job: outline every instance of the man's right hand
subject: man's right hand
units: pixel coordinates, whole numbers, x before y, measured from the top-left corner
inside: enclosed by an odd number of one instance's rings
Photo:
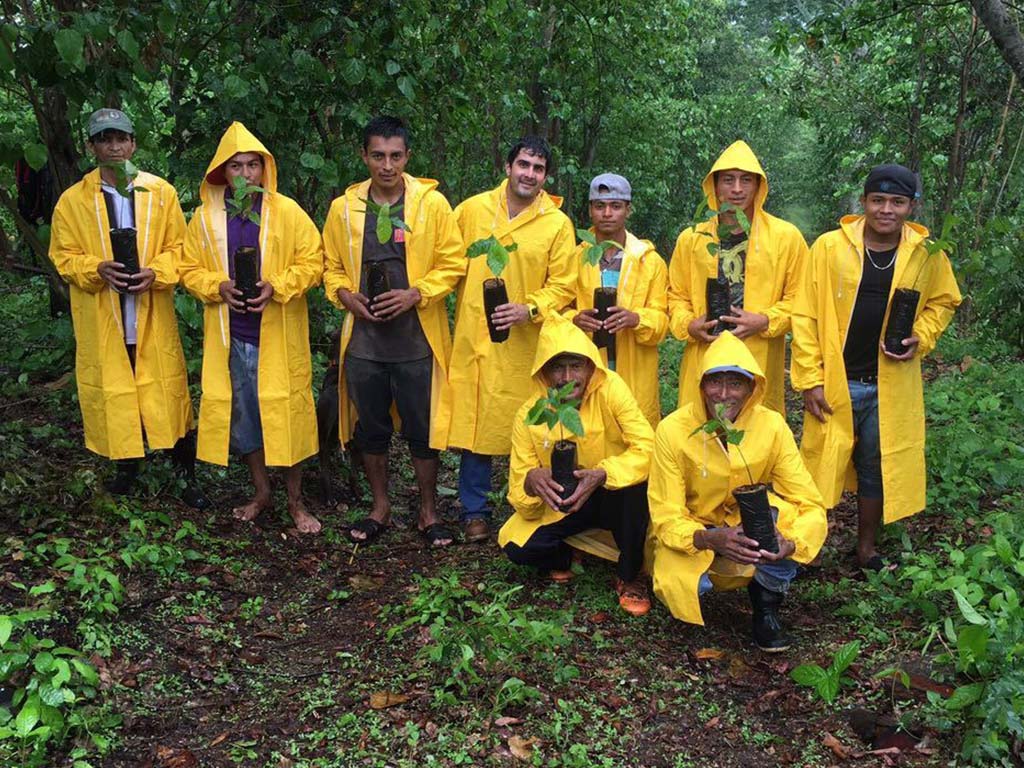
[[[597,309],[588,309],[586,310],[581,310],[573,317],[573,323],[579,328],[585,332],[592,333],[600,330],[602,326],[601,322],[597,318]]]
[[[524,483],[524,490],[528,495],[538,497],[552,509],[559,510],[562,503],[560,494],[563,489],[561,485],[554,481],[550,468],[538,467],[528,471]]]
[[[241,313],[245,313],[248,309],[245,303],[242,299],[242,292],[236,288],[234,280],[229,280],[219,283],[219,293],[223,301],[228,304],[229,308],[233,311]]]
[[[369,299],[361,293],[352,292],[344,288],[339,288],[337,292],[338,297],[343,306],[357,318],[369,322],[380,322],[380,319],[375,316],[370,312],[369,305]]]
[[[714,328],[718,321],[716,320],[707,320],[704,315],[694,318],[687,327],[688,336],[697,340],[709,344],[713,342],[716,337],[709,332]]]
[[[119,262],[109,260],[100,262],[97,266],[97,272],[101,278],[116,290],[122,292],[129,288],[132,276],[123,271],[124,265]]]
[[[735,527],[717,528],[703,531],[703,549],[710,549],[719,555],[738,563],[745,564],[756,564],[761,562],[760,550],[758,542],[745,536],[740,525]]]
[[[826,420],[826,414],[830,416],[833,412],[825,398],[823,386],[819,385],[803,392],[804,404],[805,409],[820,422],[824,423]]]

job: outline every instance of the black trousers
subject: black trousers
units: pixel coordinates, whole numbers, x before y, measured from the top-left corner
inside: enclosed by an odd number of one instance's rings
[[[627,582],[637,577],[643,566],[644,549],[649,521],[649,511],[647,497],[647,481],[639,484],[616,490],[598,488],[579,511],[568,515],[560,521],[539,527],[522,546],[510,543],[504,547],[504,551],[513,563],[535,567],[541,570],[565,570],[571,566],[571,548],[565,542],[565,538],[592,528],[601,528],[610,530],[620,551],[617,569],[618,577]]]

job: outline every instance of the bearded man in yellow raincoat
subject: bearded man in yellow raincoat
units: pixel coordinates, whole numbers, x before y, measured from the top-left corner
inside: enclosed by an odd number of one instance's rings
[[[76,337],[76,376],[87,449],[117,462],[116,475],[104,485],[116,495],[128,493],[134,483],[146,441],[151,449],[170,449],[172,459],[185,479],[181,500],[198,509],[209,507],[209,502],[196,485],[194,476],[195,446],[192,410],[184,358],[174,308],[174,289],[177,284],[185,224],[174,187],[150,173],[139,173],[134,180],[118,178],[117,165],[123,170],[137,148],[132,123],[122,111],[105,108],[92,113],[88,125],[89,147],[100,166],[62,194],[54,212],[49,255],[61,277],[69,283],[73,323]],[[133,243],[137,265],[120,262],[112,244],[112,231],[119,242]]]
[[[513,420],[508,499],[515,511],[499,532],[499,544],[514,563],[532,566],[548,573],[557,583],[571,580],[571,550],[565,539],[593,528],[610,530],[619,549],[616,587],[621,607],[631,615],[643,615],[651,608],[643,567],[645,543],[649,519],[646,494],[653,431],[625,382],[613,371],[608,370],[592,341],[567,319],[554,314],[542,327],[531,372],[533,395],[519,408]],[[577,452],[576,489],[568,495],[552,475],[551,453],[556,439],[572,435],[558,435],[545,424],[527,425],[527,416],[538,398],[546,395],[549,388],[564,388],[570,381],[574,385],[568,397],[576,401],[584,435],[573,438]]]
[[[861,201],[865,213],[842,218],[839,229],[823,234],[813,245],[803,286],[793,309],[792,387],[803,392],[805,409],[801,451],[829,509],[839,502],[844,487],[857,491],[858,517],[857,559],[862,567],[877,571],[887,566],[876,547],[879,526],[922,511],[926,503],[925,426],[921,361],[935,346],[962,299],[948,257],[926,241],[928,229],[908,220],[920,191],[916,174],[901,165],[880,165],[870,171]],[[911,335],[890,350],[881,341],[890,310],[890,299],[900,287],[920,291]]]
[[[483,281],[491,277],[485,258],[470,260],[466,276],[460,287],[449,379],[452,390],[453,410],[447,444],[462,451],[459,480],[459,490],[466,541],[483,541],[489,534],[491,475],[491,457],[509,454],[512,419],[530,385],[529,372],[543,318],[562,309],[574,299],[577,270],[574,229],[568,217],[559,210],[563,200],[544,191],[543,186],[551,170],[552,154],[547,142],[537,137],[524,137],[507,153],[506,180],[493,190],[472,197],[456,207],[455,214],[465,246],[492,236],[505,245],[517,245],[503,274],[510,302],[497,307],[492,315],[496,328],[511,331],[507,342],[491,343],[487,329],[482,291]]]
[[[465,251],[452,211],[434,180],[416,178],[403,172],[410,156],[408,131],[401,119],[379,115],[364,128],[362,157],[371,178],[351,187],[331,204],[324,230],[326,254],[325,288],[329,300],[347,311],[340,341],[339,400],[339,439],[344,446],[351,438],[360,452],[374,500],[370,515],[353,526],[348,536],[354,541],[373,541],[388,525],[391,513],[387,477],[388,451],[393,431],[391,409],[396,408],[409,449],[420,492],[419,531],[430,546],[445,546],[453,542],[453,534],[438,521],[435,496],[439,449],[444,448],[451,403],[447,379],[451,340],[445,300],[465,273]],[[388,205],[384,240],[377,233],[383,210],[369,206]],[[373,274],[386,274],[386,285],[374,286]],[[370,300],[371,291],[385,289]],[[353,426],[352,410],[359,418]]]
[[[765,406],[784,414],[785,337],[791,326],[792,303],[797,291],[808,248],[797,227],[764,211],[768,190],[768,180],[756,156],[744,141],[736,141],[721,154],[701,185],[709,208],[721,213],[680,233],[670,262],[668,295],[669,327],[674,337],[687,342],[680,368],[678,405],[700,401],[699,382],[703,356],[716,330],[729,329],[746,344],[766,377]],[[707,320],[707,280],[712,279],[729,286],[732,307],[730,313]],[[749,234],[735,212],[742,211],[749,223]]]
[[[225,132],[200,186],[201,203],[188,225],[181,279],[187,290],[204,303],[204,349],[198,449],[199,459],[226,466],[230,450],[242,456],[252,476],[256,492],[250,501],[232,512],[237,519],[250,521],[272,505],[272,489],[267,466],[286,466],[288,510],[299,532],[316,533],[321,524],[306,511],[301,494],[301,461],[318,451],[317,428],[313,398],[306,292],[320,283],[323,269],[323,248],[318,229],[295,201],[277,192],[277,170],[274,156],[241,123],[235,122]],[[236,283],[236,258],[242,248],[256,248],[259,295],[244,300]],[[236,204],[234,189],[243,182],[243,201]]]
[[[605,247],[596,265],[585,262],[584,255],[590,245],[585,242],[578,247],[579,271],[575,308],[568,313],[579,328],[591,334],[603,328],[614,336],[614,357],[610,356],[608,347],[601,347],[600,353],[607,366],[620,375],[630,388],[653,429],[660,421],[658,369],[658,346],[665,336],[668,328],[666,293],[667,267],[651,241],[639,239],[625,228],[631,212],[632,187],[627,179],[617,174],[606,173],[595,176],[590,185],[591,231],[598,242],[615,242],[619,248]],[[596,288],[615,288],[616,304],[609,309],[607,320],[599,321],[594,306],[594,296]]]
[[[648,491],[654,542],[653,586],[656,596],[668,607],[673,616],[688,623],[703,624],[699,598],[714,587],[733,588],[746,583],[753,608],[753,638],[758,647],[767,652],[785,651],[790,643],[777,614],[800,563],[813,561],[827,536],[827,522],[820,495],[801,458],[783,415],[762,405],[766,387],[765,378],[748,347],[726,330],[710,345],[703,357],[700,381],[701,403],[687,403],[661,421],[656,433]],[[776,518],[777,553],[758,548],[758,542],[744,535],[733,491],[744,484],[770,484],[768,499]],[[702,431],[701,426],[717,416],[717,407],[743,436],[740,445],[730,444],[723,436]]]

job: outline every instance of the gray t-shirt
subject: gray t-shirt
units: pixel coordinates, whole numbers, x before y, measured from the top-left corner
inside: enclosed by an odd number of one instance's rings
[[[420,323],[417,310],[413,307],[390,321],[375,323],[354,318],[353,332],[345,355],[377,362],[408,362],[425,358],[433,354]],[[379,263],[384,266],[387,272],[391,289],[409,289],[408,275],[406,267],[405,230],[398,228],[392,229],[392,236],[387,243],[379,243],[376,233],[377,216],[367,209],[363,236],[360,292],[368,296],[367,283],[370,263]],[[393,211],[404,202],[404,196],[391,207]],[[399,209],[398,216],[404,215]]]

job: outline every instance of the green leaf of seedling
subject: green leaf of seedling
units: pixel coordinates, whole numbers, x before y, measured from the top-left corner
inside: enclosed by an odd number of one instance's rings
[[[833,659],[831,667],[837,676],[842,674],[856,658],[859,654],[861,645],[859,640],[854,640],[841,647],[836,653]]]
[[[548,399],[543,397],[537,400],[528,412],[525,422],[529,425],[537,425],[541,420],[545,411],[548,407]]]
[[[835,699],[838,694],[840,685],[839,676],[828,672],[826,672],[824,679],[820,681],[816,687],[816,690],[821,698],[827,703],[831,704]]]
[[[591,245],[596,245],[597,243],[596,236],[587,229],[577,228],[576,232],[578,239]]]
[[[493,243],[497,242],[493,236],[480,239],[472,243],[467,249],[466,256],[471,259],[489,253]]]
[[[498,279],[508,264],[508,251],[499,241],[494,241],[489,249],[487,257],[487,265],[493,275]]]
[[[392,224],[395,228],[403,230],[408,232],[412,232],[411,228],[398,216],[391,216],[391,220]]]
[[[791,671],[790,675],[793,680],[801,685],[809,687],[816,687],[827,675],[826,671],[817,664],[804,664],[798,666]]]
[[[743,440],[745,432],[742,430],[736,430],[727,430],[727,436],[726,434],[727,443],[733,445],[740,445]]]
[[[749,236],[751,228],[750,221],[746,214],[743,210],[737,208],[735,211],[736,218],[745,234]]]
[[[566,429],[576,436],[584,436],[584,429],[579,412],[575,406],[567,405],[559,410],[559,420]]]
[[[706,248],[707,252],[712,256],[716,256],[719,252],[720,248],[719,244],[715,242],[707,243]]]
[[[4,615],[0,615],[0,649],[8,642],[13,630],[13,622],[10,616]]]
[[[982,616],[958,590],[954,588],[952,591],[956,600],[959,609],[965,620],[974,625],[983,625],[987,624],[987,620]]]
[[[380,244],[388,243],[391,239],[392,235],[392,224],[390,220],[390,206],[386,204],[381,206],[376,223],[376,235]]]

